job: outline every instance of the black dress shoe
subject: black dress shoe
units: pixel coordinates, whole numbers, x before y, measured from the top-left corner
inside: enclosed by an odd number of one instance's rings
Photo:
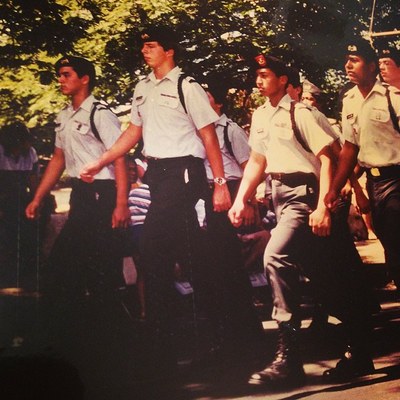
[[[369,355],[355,351],[349,348],[343,356],[336,365],[335,367],[324,371],[323,375],[327,380],[340,382],[341,381],[347,381],[355,378],[373,373],[375,370],[374,365],[372,359]]]

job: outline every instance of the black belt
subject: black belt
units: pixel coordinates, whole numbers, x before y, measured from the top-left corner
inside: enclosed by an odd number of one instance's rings
[[[293,173],[270,173],[271,179],[279,181],[286,185],[291,186],[297,186],[305,184],[315,184],[317,181],[316,175],[312,173],[297,172]]]
[[[156,157],[146,156],[147,161],[150,163],[175,163],[180,162],[191,159],[194,159],[195,157],[191,155],[186,155],[188,156],[172,157],[158,158]]]
[[[379,181],[380,180],[392,178],[399,178],[400,176],[400,165],[392,165],[390,166],[378,167],[366,168],[367,175],[370,179]]]

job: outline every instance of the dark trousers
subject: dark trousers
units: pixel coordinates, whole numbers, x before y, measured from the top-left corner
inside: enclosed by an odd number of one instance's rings
[[[244,267],[244,261],[242,253],[242,245],[235,229],[231,223],[226,212],[213,212],[211,203],[207,213],[207,238],[209,245],[210,279],[214,286],[215,304],[218,311],[222,332],[221,340],[239,341],[248,343],[255,339],[259,339],[263,334],[262,324],[255,311],[252,301],[252,288],[248,274]],[[228,185],[233,201],[240,181],[230,181]],[[211,184],[211,194],[214,189]]]
[[[46,271],[46,290],[57,296],[64,294],[70,298],[71,294],[82,295],[88,292],[104,293],[106,291],[113,290],[122,284],[122,275],[119,255],[116,251],[115,239],[111,225],[112,214],[115,207],[116,192],[115,181],[111,180],[97,180],[90,184],[74,178],[72,185],[69,216],[52,249]]]
[[[375,177],[368,175],[367,182],[367,189],[371,203],[373,224],[378,237],[381,242],[385,252],[386,263],[390,273],[395,282],[397,287],[400,288],[400,178],[395,176],[391,177]]]
[[[202,159],[189,156],[184,157],[154,160],[150,160],[146,176],[150,189],[152,201],[144,225],[140,249],[145,281],[146,319],[149,329],[149,335],[153,336],[152,350],[156,352],[155,348],[166,350],[171,356],[175,354],[172,348],[171,336],[174,329],[172,325],[174,321],[176,301],[175,302],[176,291],[174,287],[174,267],[176,262],[183,266],[188,273],[194,287],[194,313],[198,312],[198,307],[208,301],[207,296],[202,295],[207,280],[202,271],[205,261],[207,250],[204,231],[200,228],[195,207],[200,199],[207,201],[209,194],[205,170]],[[160,353],[154,357],[162,357]]]

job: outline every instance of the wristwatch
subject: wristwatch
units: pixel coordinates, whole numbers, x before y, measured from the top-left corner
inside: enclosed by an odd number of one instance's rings
[[[227,182],[225,178],[221,177],[217,177],[215,178],[214,179],[214,183],[219,185],[220,186],[224,185]]]

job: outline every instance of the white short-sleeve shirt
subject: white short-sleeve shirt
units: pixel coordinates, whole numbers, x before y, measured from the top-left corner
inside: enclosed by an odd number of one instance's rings
[[[157,80],[153,72],[138,83],[135,89],[132,104],[131,121],[134,125],[142,127],[144,146],[143,153],[149,157],[163,158],[178,157],[190,155],[204,159],[206,155],[204,146],[197,133],[198,130],[218,120],[218,116],[211,107],[207,96],[203,88],[196,82],[190,83],[186,78],[183,82],[182,89],[187,112],[185,112],[178,93],[178,79],[181,72],[180,67],[175,67],[162,80]]]
[[[30,147],[28,153],[21,155],[17,158],[5,156],[4,149],[2,145],[0,145],[0,170],[11,171],[32,171],[34,166],[38,162],[38,158],[36,150],[32,147]]]
[[[267,161],[267,167],[266,172],[271,173],[291,173],[298,172],[313,173],[319,177],[320,167],[319,159],[315,156],[326,146],[333,142],[333,138],[326,133],[318,124],[311,111],[303,104],[297,103],[295,107],[295,118],[296,124],[302,135],[312,152],[307,152],[297,140],[293,131],[290,115],[290,107],[291,99],[289,95],[285,95],[276,107],[273,107],[268,100],[265,104],[257,109],[253,114],[249,142],[252,149],[266,157]]]
[[[347,92],[343,100],[342,125],[344,139],[354,144],[359,147],[359,151],[358,158],[360,165],[368,168],[373,167],[380,167],[400,164],[400,134],[394,129],[392,121],[390,117],[388,102],[386,95],[386,87],[377,80],[370,93],[364,98],[357,86],[354,87]],[[400,90],[390,86],[390,95],[392,104],[398,120],[400,116]]]
[[[240,165],[248,160],[250,156],[250,148],[248,142],[248,138],[244,130],[237,124],[231,120],[223,113],[215,124],[215,127],[219,143],[222,157],[225,176],[226,180],[234,180],[241,179],[243,172]],[[213,175],[209,161],[206,158],[205,164],[208,180],[213,182]],[[233,156],[229,151],[225,140],[224,133],[225,129],[227,129],[227,136],[232,148]]]
[[[95,99],[91,94],[81,105],[78,109],[74,111],[71,104],[59,113],[56,120],[56,133],[55,146],[61,149],[64,153],[66,165],[66,171],[69,176],[78,178],[83,167],[87,164],[95,161],[108,149],[112,146],[121,134],[120,122],[115,114],[107,109],[96,110],[94,116],[94,123],[100,135],[101,141],[97,139],[92,131],[90,124],[90,113]],[[114,172],[114,166],[112,164],[102,169],[95,177],[95,179],[115,179]]]

